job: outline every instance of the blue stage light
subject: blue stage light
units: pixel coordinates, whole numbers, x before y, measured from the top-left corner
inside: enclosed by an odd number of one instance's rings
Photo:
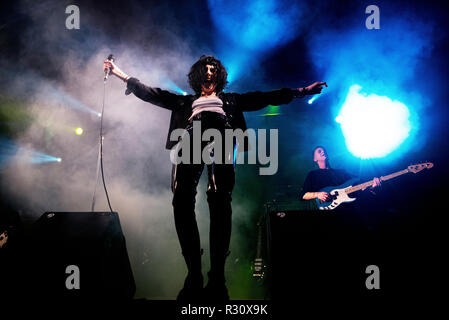
[[[312,104],[319,96],[320,95],[315,95],[310,99],[308,100],[308,104]]]
[[[13,159],[19,163],[22,162],[28,163],[37,164],[48,162],[61,162],[62,159],[58,157],[53,157],[53,156],[36,151],[29,148],[17,145],[16,143],[10,140],[0,138],[0,166],[10,162]]]
[[[61,89],[53,88],[55,87],[48,86],[47,91],[52,98],[58,101],[62,104],[73,109],[101,116],[101,114],[85,105]]]
[[[188,94],[187,92],[183,90],[172,81],[173,80],[168,79],[164,79],[164,84],[167,88],[169,90],[176,92],[185,96]]]
[[[401,102],[397,101],[385,96],[380,96],[376,94],[367,94],[361,92],[362,87],[358,85],[352,85],[340,111],[339,115],[334,119],[340,124],[346,143],[348,150],[355,156],[363,159],[372,158],[379,158],[387,155],[400,146],[408,137],[411,129],[410,112],[407,106]]]
[[[49,155],[34,151],[30,156],[31,157],[27,160],[30,162],[34,164],[38,164],[50,162],[61,162],[62,160],[61,158],[55,157]],[[24,159],[25,161],[28,159]]]

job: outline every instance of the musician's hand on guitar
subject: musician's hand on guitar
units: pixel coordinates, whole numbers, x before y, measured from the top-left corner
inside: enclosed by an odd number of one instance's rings
[[[381,186],[381,181],[380,179],[376,177],[376,178],[373,179],[372,189],[373,188],[375,188]]]
[[[321,201],[325,202],[330,200],[330,197],[328,193],[324,192],[317,192],[316,194],[316,198],[320,200]]]

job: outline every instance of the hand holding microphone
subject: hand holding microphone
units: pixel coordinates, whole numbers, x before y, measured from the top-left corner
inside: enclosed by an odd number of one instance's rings
[[[106,82],[110,73],[113,69],[115,67],[113,63],[113,62],[115,59],[113,55],[111,53],[105,61],[104,64],[104,82]]]
[[[122,80],[126,82],[130,77],[125,73],[118,67],[116,66],[114,62],[115,58],[111,53],[105,61],[104,60],[103,69],[105,74],[104,77],[104,82],[106,82],[110,73],[116,76]]]

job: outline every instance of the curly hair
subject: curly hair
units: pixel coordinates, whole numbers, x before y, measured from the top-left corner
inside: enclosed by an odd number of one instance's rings
[[[202,85],[206,77],[206,65],[213,65],[216,69],[216,75],[215,79],[216,85],[215,92],[218,93],[222,91],[225,87],[227,83],[227,72],[225,68],[221,62],[213,56],[202,55],[197,62],[193,64],[188,75],[189,80],[189,84],[196,94],[201,95],[202,89]]]

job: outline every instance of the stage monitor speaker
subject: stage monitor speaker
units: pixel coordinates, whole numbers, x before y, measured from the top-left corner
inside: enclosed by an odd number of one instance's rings
[[[26,279],[24,292],[31,290],[33,295],[58,298],[121,299],[131,299],[134,295],[136,289],[125,242],[117,212],[45,212],[33,225],[27,241],[27,248],[30,249],[26,264]]]
[[[342,299],[353,297],[371,299],[393,299],[398,296],[418,296],[426,292],[435,292],[435,288],[439,286],[439,278],[443,274],[441,270],[442,244],[440,233],[436,231],[435,223],[431,221],[425,224],[424,219],[412,229],[404,227],[406,221],[381,229],[373,230],[364,223],[362,214],[352,211],[327,212],[323,211],[274,211],[268,212],[269,271],[271,295],[274,300],[296,299],[305,297],[319,301]],[[367,273],[367,266],[376,266],[379,270],[379,289],[367,288],[367,278],[374,273],[371,268]]]
[[[273,299],[301,298],[305,296],[322,298],[327,295],[351,291],[356,292],[362,288],[365,258],[363,246],[368,246],[356,221],[345,221],[335,214],[310,211],[274,211],[269,213],[269,230],[271,285]]]

